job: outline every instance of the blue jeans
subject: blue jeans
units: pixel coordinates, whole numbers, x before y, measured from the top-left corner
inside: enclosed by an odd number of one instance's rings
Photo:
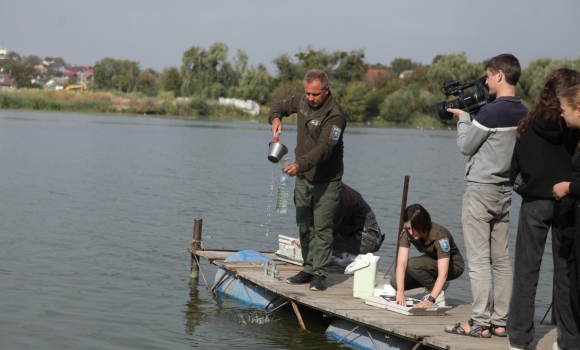
[[[484,326],[495,325],[505,327],[508,313],[510,299],[512,291],[512,272],[508,248],[508,235],[509,211],[511,207],[511,186],[503,186],[484,184],[468,183],[463,199],[462,220],[467,259],[473,299],[472,310],[472,318],[476,324]],[[494,280],[494,286],[492,282],[491,268],[493,270]]]

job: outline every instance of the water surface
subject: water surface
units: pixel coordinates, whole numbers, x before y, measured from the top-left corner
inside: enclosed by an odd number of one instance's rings
[[[266,160],[270,138],[269,125],[253,123],[225,123],[148,118],[0,110],[0,329],[0,349],[96,349],[277,348],[340,348],[322,334],[329,321],[315,313],[304,316],[311,333],[302,332],[293,314],[285,309],[265,317],[262,311],[245,307],[233,300],[216,300],[203,282],[189,286],[189,254],[185,251],[191,242],[194,218],[203,218],[203,247],[222,249],[277,250],[277,234],[297,236],[294,205],[290,201],[287,215],[276,215],[270,194],[274,165]],[[458,153],[453,130],[346,128],[344,182],[360,192],[376,213],[386,239],[379,253],[381,270],[386,270],[394,257],[404,176],[411,175],[407,204],[420,203],[428,209],[434,221],[448,228],[464,253],[461,225],[461,203],[464,190],[463,172],[467,158]],[[548,239],[538,294],[536,318],[542,318],[551,300],[551,247]],[[448,289],[448,296],[471,302],[467,272]],[[514,195],[510,228],[510,245],[512,259],[520,198]],[[295,148],[296,126],[286,124],[280,139],[291,150]],[[211,287],[216,270],[203,261],[202,269]]]

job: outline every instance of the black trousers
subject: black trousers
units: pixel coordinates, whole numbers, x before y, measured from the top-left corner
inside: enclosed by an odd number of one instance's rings
[[[548,232],[552,228],[552,247],[554,272],[553,279],[553,309],[552,314],[558,329],[558,345],[565,349],[577,349],[580,345],[580,334],[577,314],[572,310],[572,299],[570,291],[570,268],[573,257],[572,253],[574,229],[574,220],[573,200],[567,197],[559,201],[528,198],[524,198],[521,205],[518,225],[514,263],[514,277],[512,295],[507,323],[507,328],[511,345],[519,347],[526,347],[533,341],[535,334],[534,328],[535,300],[540,268]]]

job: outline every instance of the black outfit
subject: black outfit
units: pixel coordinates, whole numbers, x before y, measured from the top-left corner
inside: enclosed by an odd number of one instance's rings
[[[570,244],[569,238],[566,242],[572,246],[572,252],[573,258],[569,260],[570,278],[570,286],[572,302],[572,311],[576,319],[576,327],[580,330],[580,143],[572,160],[572,180],[569,188],[570,194],[575,200],[576,228],[574,233],[573,242]]]
[[[338,251],[359,254],[373,253],[379,250],[384,240],[385,235],[381,231],[376,219],[374,212],[363,198],[360,193],[343,183],[341,188],[339,205],[333,216],[333,248],[338,254]]]
[[[575,145],[579,141],[578,133],[549,120],[545,120],[543,113],[534,118],[516,143],[513,153],[510,180],[515,189],[522,197],[517,233],[514,263],[513,286],[507,328],[511,347],[524,348],[534,340],[534,327],[535,299],[541,262],[548,233],[552,228],[552,247],[554,271],[553,292],[553,316],[558,328],[558,345],[566,349],[576,349],[580,343],[580,333],[577,328],[577,317],[571,308],[570,285],[568,260],[571,256],[571,241],[574,229],[574,200],[568,196],[559,201],[555,201],[552,193],[553,185],[563,181],[570,181],[572,174],[571,160]]]

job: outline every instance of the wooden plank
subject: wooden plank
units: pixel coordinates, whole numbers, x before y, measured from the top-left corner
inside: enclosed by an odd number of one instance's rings
[[[328,288],[325,292],[310,291],[309,284],[297,285],[286,284],[286,279],[302,269],[298,266],[277,260],[274,253],[264,254],[276,261],[277,268],[280,272],[278,276],[273,279],[269,276],[265,276],[259,262],[223,262],[233,252],[227,251],[196,251],[195,254],[209,260],[214,264],[236,272],[238,276],[247,280],[254,284],[283,296],[295,302],[320,311],[326,314],[338,317],[397,336],[411,340],[420,341],[428,347],[437,349],[460,350],[496,350],[509,348],[508,338],[494,337],[487,339],[483,339],[466,336],[455,335],[444,332],[444,326],[467,321],[471,316],[471,305],[458,300],[447,299],[445,303],[455,307],[442,316],[408,316],[364,304],[364,300],[353,297],[353,276],[343,274],[344,268],[334,266],[326,280]],[[556,328],[551,325],[536,325],[536,339],[527,349],[550,349],[557,336]],[[423,291],[420,289],[406,292],[406,295],[415,296]],[[380,271],[378,283],[389,283],[389,278],[383,279]]]

